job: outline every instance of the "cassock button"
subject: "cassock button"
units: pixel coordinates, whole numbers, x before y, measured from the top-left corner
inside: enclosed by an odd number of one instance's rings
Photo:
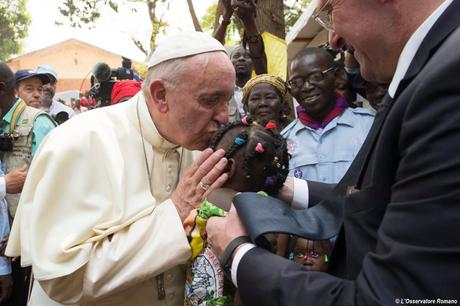
[[[168,192],[171,191],[171,185],[167,185],[166,188],[167,193]]]

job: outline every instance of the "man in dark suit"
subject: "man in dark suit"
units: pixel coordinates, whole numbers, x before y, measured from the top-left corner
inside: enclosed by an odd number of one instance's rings
[[[319,3],[321,23],[332,31],[330,42],[334,48],[349,47],[360,63],[362,76],[369,81],[391,84],[369,135],[346,175],[327,198],[315,206],[297,214],[298,220],[311,220],[302,224],[303,232],[316,238],[330,234],[334,219],[340,231],[327,273],[309,272],[302,267],[251,244],[230,243],[235,237],[246,235],[246,230],[233,207],[226,218],[211,218],[208,222],[208,240],[218,256],[223,256],[228,245],[236,246],[229,261],[233,280],[237,285],[244,305],[345,305],[456,304],[460,301],[460,147],[460,38],[460,1],[452,0],[397,0],[352,0],[334,1],[324,0]],[[243,194],[233,199],[246,226],[252,223],[266,224],[282,218],[273,214],[267,216],[259,206],[259,215],[246,216],[237,201]],[[316,208],[331,211],[331,218],[314,219]],[[310,200],[322,190],[321,184],[309,184]]]

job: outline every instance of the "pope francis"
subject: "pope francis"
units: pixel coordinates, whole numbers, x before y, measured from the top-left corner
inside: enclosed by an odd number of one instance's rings
[[[222,185],[228,177],[223,172],[227,162],[222,151],[204,150],[214,132],[227,121],[227,102],[233,92],[235,80],[234,69],[222,45],[208,35],[200,32],[183,32],[164,39],[153,54],[149,62],[149,70],[141,92],[125,103],[90,111],[73,118],[48,135],[38,151],[30,168],[11,233],[6,252],[7,256],[21,256],[21,265],[32,266],[34,279],[29,303],[34,306],[67,305],[183,305],[184,280],[185,276],[182,264],[186,263],[191,254],[182,222],[191,210],[200,204],[211,190]]]

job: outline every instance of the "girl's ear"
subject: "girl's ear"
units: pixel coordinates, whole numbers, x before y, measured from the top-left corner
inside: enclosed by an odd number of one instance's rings
[[[236,169],[236,164],[234,159],[233,158],[229,158],[227,164],[227,168],[225,172],[227,172],[229,179],[232,178],[235,173]]]

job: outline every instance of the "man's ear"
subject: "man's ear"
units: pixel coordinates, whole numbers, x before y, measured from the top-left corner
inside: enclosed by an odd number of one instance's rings
[[[153,102],[154,106],[158,111],[162,113],[166,113],[169,110],[168,105],[166,101],[166,90],[164,81],[160,79],[156,79],[151,82],[150,87],[150,92]]]

